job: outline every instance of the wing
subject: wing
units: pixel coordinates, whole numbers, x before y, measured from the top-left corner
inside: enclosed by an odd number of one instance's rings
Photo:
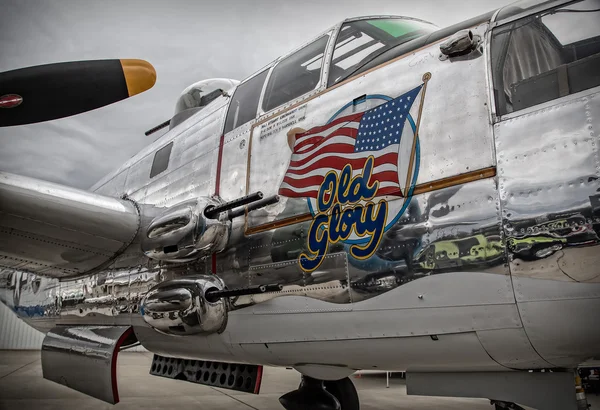
[[[39,180],[0,172],[0,266],[58,278],[70,277],[92,272],[108,265],[133,242],[140,228],[140,213],[134,202],[104,196]],[[147,61],[121,59],[66,62],[25,68],[0,73],[0,127],[28,124],[71,116],[111,104],[150,89],[156,81],[156,71]]]
[[[139,230],[141,217],[138,209],[134,203],[125,199],[112,198],[81,190],[31,178],[0,172],[0,267],[16,269],[58,278],[72,277],[94,271],[108,265],[133,242]]]

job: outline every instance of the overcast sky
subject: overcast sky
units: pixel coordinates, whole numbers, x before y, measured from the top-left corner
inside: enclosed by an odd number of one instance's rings
[[[344,18],[365,15],[388,14],[417,17],[444,27],[511,3],[507,0],[304,0],[300,1],[280,0],[198,0],[130,1],[60,0],[0,0],[0,72],[35,65],[75,60],[125,58],[141,58],[152,63],[158,73],[157,83],[151,90],[118,103],[70,118],[26,126],[0,128],[0,170],[34,177],[86,189],[155,139],[160,133],[145,137],[144,132],[171,117],[178,96],[185,87],[199,80],[217,77],[241,80],[279,56],[304,43]]]

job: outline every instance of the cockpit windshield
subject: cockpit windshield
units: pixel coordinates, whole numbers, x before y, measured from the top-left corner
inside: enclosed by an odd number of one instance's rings
[[[328,87],[350,76],[358,69],[376,56],[393,47],[438,30],[435,25],[417,20],[405,18],[379,18],[351,21],[343,25],[337,39],[329,74]]]

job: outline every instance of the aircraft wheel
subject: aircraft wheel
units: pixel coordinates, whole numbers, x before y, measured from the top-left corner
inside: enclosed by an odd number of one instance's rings
[[[525,410],[524,408],[514,403],[508,402],[496,401],[492,400],[490,404],[494,404],[494,406],[495,410]]]
[[[325,381],[324,383],[325,389],[335,397],[339,402],[341,406],[341,410],[360,410],[359,398],[355,387],[350,378],[347,377],[343,379],[334,381]]]

